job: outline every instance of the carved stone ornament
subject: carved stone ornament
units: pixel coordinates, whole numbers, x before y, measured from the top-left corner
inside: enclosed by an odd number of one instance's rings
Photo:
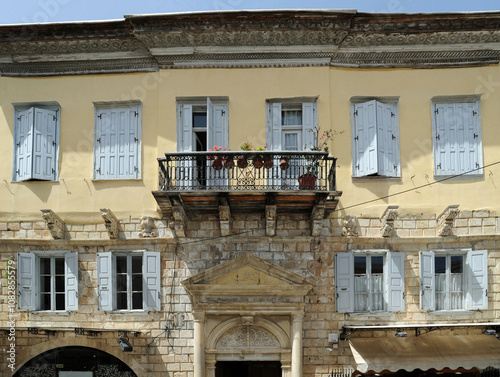
[[[150,217],[143,217],[141,220],[140,224],[141,232],[139,233],[139,237],[142,238],[150,238],[157,237],[157,235],[153,230],[155,226],[154,220]]]
[[[399,206],[395,205],[391,206],[388,206],[385,211],[381,218],[381,235],[384,237],[388,237],[394,234],[394,221],[397,219],[398,215],[398,210]]]
[[[103,218],[105,222],[105,225],[109,235],[110,239],[117,239],[119,235],[119,222],[112,212],[109,208],[101,208],[100,210]]]
[[[64,239],[64,223],[60,217],[55,214],[52,210],[48,209],[41,209],[42,216],[46,222],[48,227],[51,234],[54,239]]]
[[[357,220],[356,216],[350,215],[343,217],[343,222],[342,235],[351,237],[354,236],[359,236],[359,233],[357,229]]]
[[[219,339],[216,345],[216,349],[228,350],[235,349],[243,350],[248,349],[275,349],[280,347],[279,342],[275,337],[275,336],[260,328],[249,326],[241,326],[228,331]]]
[[[453,221],[459,214],[460,210],[458,209],[459,205],[450,205],[438,216],[437,223],[437,232],[439,236],[448,236],[451,232],[453,225]]]

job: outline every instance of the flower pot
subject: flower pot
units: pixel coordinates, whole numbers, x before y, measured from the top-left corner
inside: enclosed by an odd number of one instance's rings
[[[264,163],[264,168],[269,169],[273,167],[273,156],[269,155],[265,155],[263,159],[264,160],[263,165]]]
[[[280,169],[283,170],[287,170],[289,167],[290,166],[289,163],[290,158],[288,157],[281,157],[280,160]]]
[[[212,164],[212,168],[217,171],[222,169],[223,165],[223,161],[217,156],[215,156],[213,161]]]
[[[244,155],[241,155],[237,156],[237,166],[242,169],[247,167],[248,165],[247,157]]]
[[[253,162],[254,167],[258,169],[262,168],[262,167],[264,164],[263,157],[258,155],[254,157]]]
[[[314,189],[316,185],[316,181],[317,177],[315,175],[307,173],[299,177],[299,189],[303,190],[306,189]]]
[[[223,164],[226,169],[232,169],[234,166],[234,160],[232,156],[227,156],[229,157],[225,157],[223,161],[224,161]]]

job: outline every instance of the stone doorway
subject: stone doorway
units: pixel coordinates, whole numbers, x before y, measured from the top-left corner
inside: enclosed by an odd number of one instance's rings
[[[281,363],[276,361],[219,361],[216,365],[216,370],[215,377],[282,377]]]

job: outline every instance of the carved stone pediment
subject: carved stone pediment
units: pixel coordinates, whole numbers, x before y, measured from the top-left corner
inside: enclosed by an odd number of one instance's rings
[[[277,297],[281,298],[278,302],[286,304],[291,303],[300,303],[315,283],[310,279],[290,271],[282,267],[250,254],[247,254],[181,281],[193,298],[193,304],[210,303],[216,303],[235,304],[245,302],[265,302],[271,305],[277,301],[270,298]]]

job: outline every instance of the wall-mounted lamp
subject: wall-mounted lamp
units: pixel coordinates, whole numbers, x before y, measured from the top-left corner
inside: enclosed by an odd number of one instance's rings
[[[395,335],[397,337],[406,337],[408,336],[406,331],[397,330],[397,331]]]
[[[120,347],[123,352],[131,352],[133,351],[133,347],[132,346],[129,342],[127,337],[126,332],[121,332],[120,330],[118,339],[117,341]]]

